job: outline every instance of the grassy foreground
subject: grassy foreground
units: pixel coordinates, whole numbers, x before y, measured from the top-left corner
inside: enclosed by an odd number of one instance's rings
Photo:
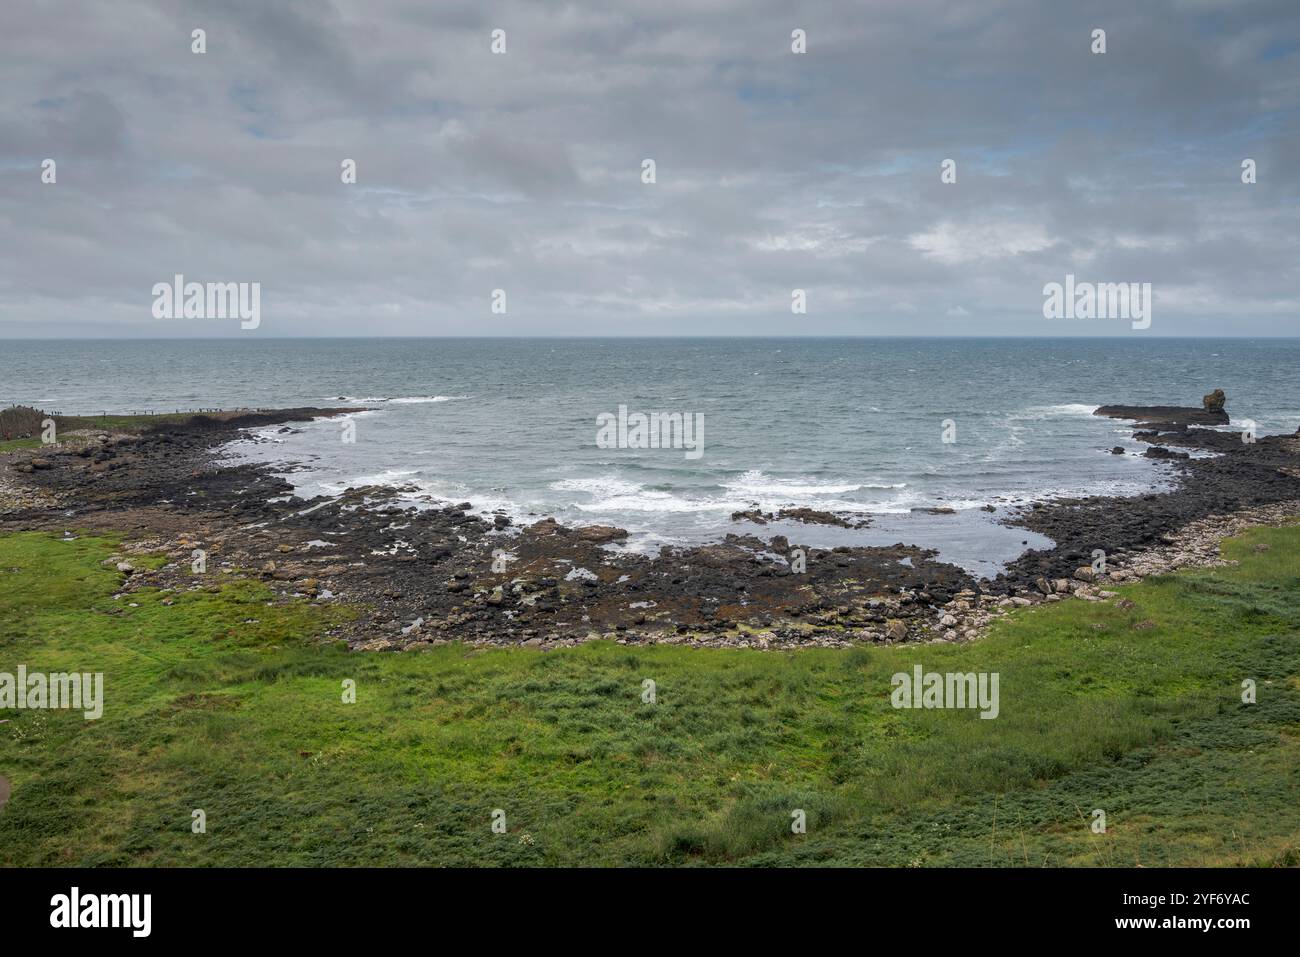
[[[485,651],[453,644],[418,653],[356,654],[318,638],[343,611],[296,603],[271,606],[260,584],[236,581],[186,593],[145,592],[116,600],[111,539],[0,536],[0,670],[105,672],[104,717],[90,722],[74,711],[0,710],[0,773],[12,784],[12,799],[0,813],[0,865],[272,865],[821,864],[911,866],[970,865],[1294,865],[1300,855],[1300,527],[1258,530],[1225,546],[1237,567],[1185,573],[1118,589],[1135,607],[1072,601],[1019,612],[977,643],[775,653],[597,644],[547,653],[526,649]],[[917,664],[928,670],[1000,673],[1000,717],[982,721],[975,711],[893,709],[890,676]],[[1241,703],[1244,678],[1257,681],[1258,703]],[[791,833],[792,810],[806,812],[807,834]],[[1106,811],[1106,834],[1091,832],[1093,808]],[[356,681],[356,704],[342,702],[343,679]],[[206,813],[206,834],[191,833],[194,809]],[[507,833],[492,832],[492,810],[505,811]],[[655,681],[657,703],[642,703],[643,680]]]

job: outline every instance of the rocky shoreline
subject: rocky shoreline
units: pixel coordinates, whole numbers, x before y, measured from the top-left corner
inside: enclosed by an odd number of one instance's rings
[[[690,548],[665,547],[655,558],[605,547],[627,534],[609,526],[569,528],[547,518],[519,528],[505,514],[475,515],[467,503],[420,509],[398,502],[392,487],[353,488],[336,497],[303,501],[267,466],[222,462],[221,448],[244,429],[358,411],[354,409],[299,409],[203,415],[122,432],[87,430],[63,435],[60,445],[0,454],[0,531],[116,532],[129,542],[113,560],[124,574],[123,595],[144,586],[183,591],[242,576],[262,578],[283,599],[347,603],[357,612],[352,621],[321,637],[366,650],[416,649],[452,641],[551,648],[593,639],[755,648],[842,647],[864,642],[969,641],[1007,609],[1072,597],[1100,602],[1114,596],[1105,586],[1218,559],[1218,539],[1251,524],[1280,522],[1300,513],[1300,434],[1243,442],[1239,433],[1218,431],[1228,416],[1206,409],[1106,406],[1096,414],[1134,421],[1134,438],[1153,447],[1218,453],[1212,456],[1170,460],[1178,478],[1172,491],[1127,498],[1097,497],[1036,504],[1004,521],[1049,536],[1055,547],[1025,553],[993,580],[978,579],[916,546],[804,548],[782,536],[727,535],[721,542]],[[156,572],[135,567],[134,555],[163,552],[171,561]],[[836,518],[806,510],[802,522],[832,522]],[[200,551],[206,570],[196,574],[190,565]]]

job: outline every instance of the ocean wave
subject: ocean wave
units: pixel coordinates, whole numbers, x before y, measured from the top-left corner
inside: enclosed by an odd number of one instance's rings
[[[471,396],[452,396],[437,395],[433,396],[379,397],[361,397],[345,396],[327,397],[332,401],[340,401],[370,404],[427,404],[469,399]]]
[[[388,469],[381,472],[358,476],[344,480],[327,480],[319,478],[295,484],[295,492],[309,496],[319,494],[337,496],[349,487],[382,486],[400,490],[396,496],[398,500],[418,508],[440,508],[451,502],[470,502],[472,512],[485,513],[504,512],[516,521],[527,520],[528,513],[537,508],[539,503],[517,501],[488,493],[478,493],[461,483],[420,478],[417,470]],[[285,476],[292,482],[295,476]]]
[[[628,513],[693,514],[715,513],[721,517],[753,507],[756,503],[760,510],[769,512],[799,504],[786,498],[758,499],[751,497],[712,496],[694,497],[673,492],[643,488],[634,492],[610,495],[585,503],[577,503],[573,507],[581,512],[609,514],[615,516]],[[907,513],[916,498],[864,502],[836,499],[822,499],[804,503],[825,511],[837,513]]]
[[[793,497],[842,494],[867,489],[900,489],[906,487],[906,483],[816,483],[808,480],[800,481],[775,479],[760,470],[748,470],[732,481],[721,483],[723,488],[733,492],[756,496],[789,496]]]
[[[450,396],[436,395],[434,396],[400,397],[389,400],[392,404],[418,404],[437,403],[469,399],[469,396]]]
[[[584,512],[617,513],[677,513],[722,512],[738,510],[746,506],[744,502],[729,502],[712,498],[694,499],[668,492],[642,489],[631,493],[610,495],[588,503],[578,503],[574,507]]]
[[[765,511],[803,505],[838,513],[869,513],[906,514],[914,505],[930,503],[916,492],[907,489],[907,483],[822,483],[775,480],[761,470],[749,470],[730,482],[720,483],[721,493],[712,494],[678,488],[664,483],[642,484],[614,475],[605,475],[557,480],[548,486],[551,491],[581,492],[590,497],[582,501],[569,502],[568,506],[581,513],[602,513],[616,516],[620,513],[695,514],[717,513],[724,516],[756,506]],[[897,493],[869,500],[852,500],[840,496],[863,489]]]
[[[625,495],[634,494],[641,490],[641,485],[613,477],[605,476],[598,477],[566,479],[553,482],[549,485],[550,489],[557,491],[572,491],[583,492],[598,496]]]
[[[410,484],[416,484],[408,481],[409,477],[419,473],[415,470],[388,469],[378,473],[363,475],[346,480],[326,481],[321,481],[317,483],[321,489],[327,490],[329,494],[338,494],[350,487],[379,486],[404,486]]]
[[[1032,406],[1013,414],[1010,418],[1021,419],[1041,419],[1050,417],[1069,416],[1091,417],[1100,406],[1094,404],[1066,403],[1053,405],[1037,406]]]

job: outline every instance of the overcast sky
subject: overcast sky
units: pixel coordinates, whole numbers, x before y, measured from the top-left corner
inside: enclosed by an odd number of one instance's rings
[[[100,336],[844,334],[1035,335],[1300,335],[1300,4],[1293,0],[1157,0],[1075,3],[1011,0],[888,0],[800,3],[783,0],[622,0],[572,3],[397,0],[223,0],[212,2],[2,0],[0,21],[0,337]],[[1042,287],[1067,275],[1094,282],[1151,282],[1155,297],[1152,328],[1137,333],[1121,320],[1045,320]],[[152,287],[179,272],[189,281],[261,282],[261,326],[253,332],[221,319],[154,319]],[[806,289],[807,315],[791,314],[792,289]],[[342,160],[356,160],[357,184],[341,183]],[[1257,184],[1241,183],[1244,158],[1257,161]],[[57,161],[57,183],[41,183],[43,159]],[[807,31],[807,53],[791,52],[793,29]],[[1106,53],[1091,53],[1093,28],[1106,30]],[[506,315],[489,311],[496,288],[506,290]],[[944,159],[956,161],[956,184],[939,181]],[[492,54],[492,30],[505,30],[506,54]],[[196,28],[206,31],[206,54],[190,52]],[[657,183],[642,183],[644,159],[655,160]]]

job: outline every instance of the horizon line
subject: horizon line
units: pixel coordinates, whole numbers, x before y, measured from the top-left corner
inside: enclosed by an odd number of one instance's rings
[[[412,340],[649,340],[827,340],[850,339],[1004,340],[1083,341],[1151,340],[1191,341],[1232,340],[1300,340],[1300,335],[1159,335],[1149,336],[1107,335],[1085,335],[939,334],[837,333],[796,335],[782,334],[673,334],[601,335],[553,333],[547,334],[452,335],[448,334],[420,335],[297,335],[273,336],[88,336],[0,337],[0,342],[224,342],[251,341],[335,341]]]

